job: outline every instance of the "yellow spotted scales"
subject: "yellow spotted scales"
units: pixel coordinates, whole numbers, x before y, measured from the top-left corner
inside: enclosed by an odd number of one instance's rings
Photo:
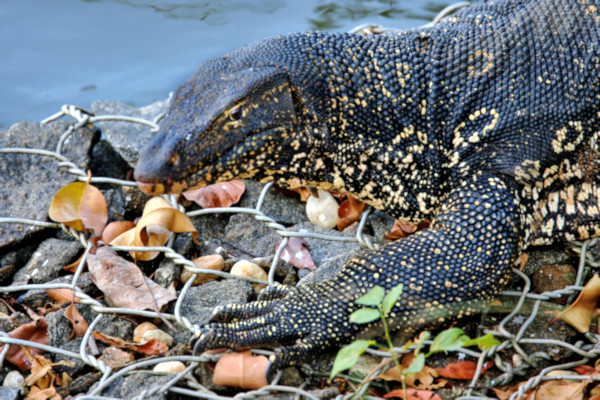
[[[377,284],[387,290],[403,282],[405,289],[390,315],[393,326],[405,334],[449,318],[472,314],[500,292],[519,253],[529,245],[600,236],[600,123],[600,2],[596,0],[501,0],[468,7],[433,27],[375,36],[340,33],[300,33],[266,39],[204,63],[176,92],[159,132],[141,154],[135,174],[141,188],[150,193],[174,192],[234,178],[246,178],[293,188],[303,186],[345,192],[392,216],[415,224],[428,217],[432,222],[430,228],[350,261],[334,280],[300,287],[269,287],[258,302],[218,309],[196,343],[196,351],[220,347],[278,346],[269,371],[298,362],[363,335],[376,334],[377,327],[349,323],[349,314],[358,308],[355,300]]]

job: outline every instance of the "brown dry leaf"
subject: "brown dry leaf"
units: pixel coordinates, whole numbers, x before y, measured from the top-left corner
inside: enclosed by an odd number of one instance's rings
[[[406,378],[406,386],[418,389],[429,390],[438,389],[447,385],[447,380],[439,380],[435,383],[435,379],[439,376],[436,369],[424,365],[424,368],[418,373],[409,374]],[[395,366],[376,377],[389,381],[393,381],[402,382],[402,376]],[[409,358],[410,362],[407,363],[403,361],[404,367],[408,367],[414,358],[414,353],[409,353],[413,356]]]
[[[93,331],[92,334],[95,339],[102,341],[118,348],[131,350],[143,354],[147,356],[156,355],[162,356],[166,354],[168,350],[168,348],[166,344],[155,339],[152,339],[142,344],[138,344],[125,341],[122,339],[105,334],[97,331]]]
[[[407,389],[407,393],[408,397],[404,400],[441,400],[443,399],[437,394],[433,392],[428,390],[423,390],[415,389]],[[398,397],[404,399],[404,389],[398,389],[386,393],[383,397],[387,399],[388,398]]]
[[[337,224],[338,231],[342,231],[353,223],[359,220],[362,213],[367,205],[364,203],[349,196],[339,205],[338,211],[338,215],[340,219]]]
[[[106,227],[102,233],[101,240],[105,243],[109,243],[117,237],[127,231],[135,228],[136,224],[131,221],[114,221],[109,223]]]
[[[229,207],[238,202],[245,191],[245,183],[239,180],[230,180],[232,181],[221,182],[209,185],[205,187],[184,192],[183,195],[187,200],[195,202],[203,208]]]
[[[404,238],[418,231],[428,228],[430,224],[430,220],[426,219],[417,225],[408,224],[399,220],[395,220],[391,231],[385,234],[384,238],[387,240],[395,240],[399,239]]]
[[[70,339],[71,340],[76,337],[83,337],[89,326],[89,325],[77,309],[73,302],[64,310],[64,316],[69,320],[73,327],[73,330]]]
[[[133,362],[135,359],[134,355],[128,352],[122,350],[114,346],[110,346],[102,351],[102,355],[100,358],[106,365],[110,367],[114,370],[119,369],[129,363]]]
[[[307,269],[312,270],[317,268],[308,249],[308,246],[305,240],[299,237],[290,237],[280,256],[280,258],[288,264],[300,269]]]
[[[245,389],[258,389],[267,385],[265,375],[268,362],[268,358],[262,355],[254,356],[248,350],[240,353],[228,353],[223,355],[215,365],[213,379],[213,383],[217,385],[232,386],[239,387]]]
[[[558,399],[579,400],[583,400],[586,387],[589,382],[572,383],[556,380],[551,380],[544,383],[536,390],[534,400],[554,400]]]
[[[47,324],[46,319],[43,317],[29,323],[22,325],[8,333],[9,337],[30,341],[46,345],[49,343],[49,336],[47,332]],[[25,348],[17,345],[11,345],[6,357],[7,360],[23,371],[31,368],[31,362],[27,355]],[[29,351],[34,355],[38,355],[43,353],[43,350],[33,348]]]
[[[95,284],[105,295],[105,299],[115,306],[143,310],[149,309],[159,312],[161,308],[169,302],[176,299],[175,295],[145,276],[136,265],[120,257],[109,246],[102,246],[93,254],[88,254],[88,267]]]
[[[74,296],[74,293],[72,289],[62,288],[56,289],[46,289],[45,292],[51,299],[59,304],[64,304],[72,302],[80,303],[80,298]]]
[[[25,398],[25,400],[61,400],[63,397],[56,393],[55,387],[45,388],[47,389],[41,389],[34,385],[30,390],[28,394]]]
[[[470,361],[460,361],[444,366],[446,367],[435,369],[440,376],[451,379],[468,380],[473,379],[477,369],[477,363]],[[495,364],[492,362],[486,362],[482,367],[481,373],[483,374],[487,369],[491,368]]]
[[[92,230],[96,236],[100,236],[108,220],[108,212],[105,198],[97,188],[87,182],[75,182],[65,186],[56,193],[51,203],[49,211],[49,215],[52,220],[63,223],[68,226],[80,231],[88,230]]]
[[[580,294],[574,302],[565,310],[558,314],[554,321],[559,319],[570,325],[581,333],[585,333],[589,331],[591,319],[597,303],[600,297],[600,278],[597,273],[594,275],[585,286]]]
[[[116,246],[140,246],[145,247],[162,246],[166,244],[172,232],[178,233],[185,232],[191,232],[194,242],[198,236],[198,233],[187,215],[175,209],[161,197],[153,197],[146,204],[141,218],[134,229],[130,229],[113,239],[110,244]],[[130,252],[130,255],[136,260],[146,261],[154,259],[160,252]]]

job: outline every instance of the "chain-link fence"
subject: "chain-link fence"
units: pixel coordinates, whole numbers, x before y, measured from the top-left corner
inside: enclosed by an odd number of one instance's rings
[[[549,366],[527,380],[512,396],[512,400],[522,398],[524,394],[544,381],[565,379],[584,381],[600,380],[597,375],[548,375],[552,371],[566,370],[588,363],[600,355],[600,335],[592,333],[585,334],[585,339],[573,343],[552,339],[527,337],[528,329],[540,314],[540,306],[549,300],[567,297],[571,301],[582,289],[590,268],[596,268],[600,265],[589,250],[598,240],[592,239],[582,243],[572,243],[571,247],[579,256],[579,265],[574,285],[538,294],[531,292],[530,278],[515,268],[514,272],[524,283],[521,291],[503,291],[502,296],[517,299],[513,310],[500,321],[495,330],[485,329],[484,333],[492,333],[502,343],[482,352],[471,349],[460,349],[460,353],[477,360],[477,371],[465,393],[459,399],[483,400],[492,398],[477,394],[486,387],[506,385],[514,381],[516,375],[522,376],[534,369],[540,360],[551,360],[553,350],[563,348],[565,362]],[[119,378],[131,373],[156,374],[147,368],[166,361],[179,361],[187,363],[187,368],[164,384],[141,392],[137,398],[145,398],[166,392],[206,399],[223,399],[228,398],[212,392],[200,384],[191,373],[199,364],[218,359],[220,355],[158,357],[135,362],[115,372],[89,352],[89,340],[98,323],[107,315],[134,315],[146,318],[159,318],[159,313],[125,308],[109,307],[89,296],[78,287],[78,280],[82,272],[88,252],[93,246],[84,234],[60,224],[17,218],[0,218],[0,223],[29,224],[47,228],[62,229],[85,247],[85,252],[77,270],[69,283],[53,284],[33,284],[0,287],[1,293],[8,293],[61,288],[71,289],[82,304],[89,307],[98,314],[85,333],[78,353],[47,345],[12,338],[0,331],[0,343],[13,344],[37,348],[53,354],[80,360],[103,374],[96,386],[86,395],[78,397],[84,399],[102,398],[103,391]],[[191,217],[219,213],[242,213],[251,215],[281,237],[282,241],[272,258],[267,282],[236,276],[223,272],[197,268],[194,264],[171,248],[172,242],[163,247],[114,247],[119,251],[158,251],[193,274],[178,294],[173,313],[164,313],[160,315],[192,333],[195,338],[201,328],[182,315],[181,307],[192,284],[199,274],[216,275],[223,278],[246,279],[253,283],[273,284],[275,275],[275,267],[288,240],[291,236],[310,237],[322,240],[357,242],[369,248],[378,247],[363,233],[370,214],[369,210],[363,213],[355,236],[337,236],[307,232],[292,231],[261,211],[266,193],[272,188],[270,183],[263,188],[254,208],[216,208],[193,211],[186,214]],[[76,180],[88,181],[88,173],[62,155],[62,147],[68,137],[77,134],[79,129],[101,121],[122,121],[134,124],[144,124],[157,131],[159,117],[151,121],[143,119],[111,115],[96,115],[74,106],[64,106],[60,112],[48,118],[44,123],[66,116],[74,119],[59,140],[55,151],[26,148],[0,148],[0,153],[23,153],[55,159],[59,168],[73,175]],[[312,392],[298,388],[279,385],[280,372],[272,384],[261,389],[237,394],[234,398],[258,398],[274,392],[292,394],[299,398],[317,399],[332,396],[329,392]],[[502,373],[483,385],[481,374],[484,363],[490,359]],[[102,177],[92,177],[90,182],[126,186],[135,186],[134,182]],[[385,33],[387,30],[374,26],[360,26],[353,31],[369,34]],[[365,393],[369,385],[363,385],[359,391],[336,397],[343,400],[352,397],[371,398]],[[517,319],[527,301],[533,302],[529,316],[523,321]],[[185,211],[173,196],[163,196],[176,208]],[[374,350],[367,350],[373,356],[387,358],[390,353]],[[521,327],[513,334],[505,327],[516,322]],[[5,346],[0,355],[0,366],[4,362],[9,346]],[[509,351],[516,355],[508,362],[502,355]],[[317,374],[305,365],[302,370],[308,374]],[[526,352],[527,345],[535,345],[536,351]],[[251,350],[259,354],[272,354],[264,350]],[[407,350],[395,349],[400,353]]]

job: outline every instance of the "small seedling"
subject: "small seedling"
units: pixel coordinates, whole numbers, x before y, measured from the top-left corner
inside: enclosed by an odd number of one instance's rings
[[[361,355],[371,346],[387,350],[390,354],[394,363],[400,374],[405,398],[407,398],[406,389],[406,379],[407,375],[420,372],[424,368],[426,358],[436,353],[442,352],[455,351],[461,348],[476,345],[483,349],[492,347],[501,343],[490,334],[474,339],[469,338],[461,328],[452,328],[445,330],[438,334],[429,347],[429,352],[425,353],[421,352],[425,341],[430,337],[430,333],[426,331],[422,332],[416,340],[408,342],[403,349],[415,346],[414,352],[415,356],[411,363],[408,367],[402,367],[393,349],[393,345],[388,326],[387,319],[394,305],[402,293],[403,285],[401,284],[391,289],[386,295],[384,289],[379,286],[373,287],[369,292],[357,299],[355,303],[364,306],[350,314],[350,322],[358,324],[367,324],[380,319],[383,326],[387,347],[379,344],[374,340],[357,340],[340,349],[335,359],[329,379],[333,379],[339,372],[351,368],[358,360]]]

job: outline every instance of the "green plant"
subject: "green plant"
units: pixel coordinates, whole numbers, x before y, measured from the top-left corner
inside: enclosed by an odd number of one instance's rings
[[[415,357],[407,368],[402,367],[394,350],[387,321],[390,312],[403,290],[403,285],[401,284],[391,289],[387,294],[382,287],[376,286],[367,293],[356,300],[355,303],[364,306],[351,314],[349,318],[351,322],[359,324],[367,324],[380,319],[383,327],[387,346],[379,344],[374,340],[356,340],[338,351],[329,379],[333,379],[337,373],[352,367],[363,353],[371,346],[387,350],[400,374],[406,399],[406,379],[407,375],[420,372],[425,365],[426,358],[436,353],[441,352],[455,351],[463,347],[477,345],[481,348],[489,348],[500,343],[490,333],[478,338],[472,339],[465,335],[463,330],[459,328],[450,328],[439,333],[429,347],[429,352],[425,353],[421,351],[426,340],[430,337],[430,333],[426,331],[422,332],[415,341],[411,341],[405,344],[404,350],[414,345]]]

